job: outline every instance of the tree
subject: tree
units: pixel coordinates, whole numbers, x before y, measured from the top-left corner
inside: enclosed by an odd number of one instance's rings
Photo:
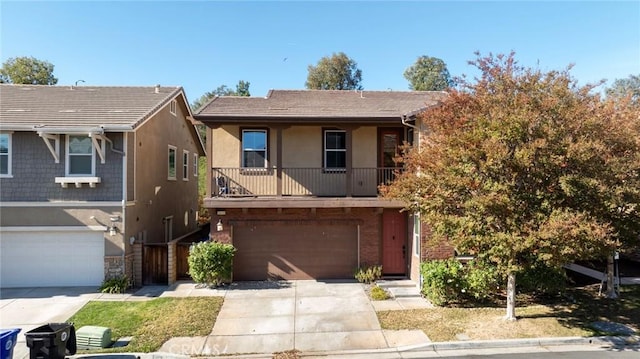
[[[446,65],[444,61],[438,58],[426,56],[420,56],[413,65],[406,69],[403,76],[409,81],[409,89],[416,91],[443,91],[453,86],[453,80],[452,80]]]
[[[638,107],[601,100],[599,95],[590,93],[594,86],[579,87],[569,73],[570,67],[563,71],[542,72],[518,66],[513,54],[482,57],[476,52],[477,59],[471,62],[482,74],[475,83],[461,82],[459,90],[452,90],[440,105],[427,110],[421,118],[429,130],[427,140],[418,148],[406,150],[403,158],[405,169],[390,186],[382,189],[386,196],[403,200],[409,210],[419,212],[431,227],[434,241],[448,240],[459,251],[476,256],[478,260],[490,263],[507,278],[507,319],[515,320],[515,295],[516,273],[538,264],[557,268],[576,259],[600,256],[611,252],[617,242],[634,240],[640,228],[640,127]]]
[[[357,63],[342,52],[338,53],[334,53],[331,57],[322,57],[316,66],[308,65],[308,76],[305,85],[307,89],[330,90],[363,90],[361,83],[362,79],[362,71],[357,68]]]
[[[39,85],[54,85],[58,82],[57,78],[53,76],[54,65],[46,61],[39,60],[33,57],[19,57],[15,58],[10,58],[6,61],[5,61],[0,69],[0,83],[26,84]]]
[[[251,82],[240,80],[236,86],[236,90],[235,91],[225,85],[222,85],[210,92],[205,92],[201,97],[197,99],[191,104],[191,109],[196,110],[206,103],[210,99],[216,96],[244,96],[249,97],[250,95],[249,87]]]
[[[608,97],[620,98],[626,96],[631,96],[632,101],[636,104],[640,106],[640,75],[631,75],[627,78],[615,80],[611,87],[605,90]]]

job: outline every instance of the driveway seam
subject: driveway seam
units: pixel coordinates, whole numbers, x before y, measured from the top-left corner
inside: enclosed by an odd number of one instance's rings
[[[297,283],[293,282],[292,283],[294,287],[294,298],[293,319],[293,349],[296,349],[296,343],[297,331],[296,324],[297,314],[298,294],[298,288]]]

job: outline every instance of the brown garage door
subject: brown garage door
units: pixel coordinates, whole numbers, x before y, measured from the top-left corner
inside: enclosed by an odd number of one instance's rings
[[[239,225],[233,227],[233,243],[237,250],[234,260],[234,280],[296,279],[341,279],[352,278],[357,264],[357,226],[352,224],[346,225],[327,224],[257,225]]]

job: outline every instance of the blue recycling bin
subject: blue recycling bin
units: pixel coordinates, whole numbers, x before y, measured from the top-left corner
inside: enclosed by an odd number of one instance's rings
[[[26,343],[30,350],[30,359],[64,359],[66,355],[75,355],[77,348],[75,329],[72,323],[50,323],[28,331],[25,333]]]
[[[22,329],[18,328],[13,329],[0,329],[0,359],[12,359],[13,354],[13,350],[16,344],[17,340],[17,335],[21,330]]]

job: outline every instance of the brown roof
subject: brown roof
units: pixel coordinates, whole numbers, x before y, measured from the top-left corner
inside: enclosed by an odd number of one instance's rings
[[[425,91],[352,91],[345,90],[271,90],[266,97],[241,97],[229,96],[215,97],[200,108],[194,117],[205,122],[212,122],[252,120],[291,120],[302,121],[306,120],[339,119],[363,120],[368,119],[399,119],[404,116],[410,117],[439,102],[447,94],[443,92]]]
[[[59,127],[69,128],[92,127],[102,126],[105,130],[129,130],[133,129],[178,95],[183,92],[182,87],[159,87],[156,93],[156,87],[113,87],[22,85],[0,84],[0,129],[27,130],[36,128]]]

